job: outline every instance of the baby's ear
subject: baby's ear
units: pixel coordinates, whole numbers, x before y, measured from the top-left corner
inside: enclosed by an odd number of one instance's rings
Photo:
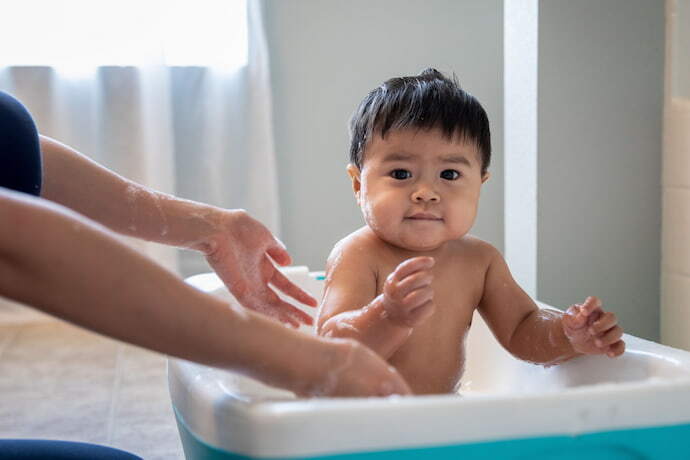
[[[490,178],[491,174],[491,173],[487,171],[487,173],[486,171],[482,177],[482,184],[484,183]]]
[[[361,185],[361,181],[360,177],[361,173],[360,169],[355,165],[350,162],[347,167],[347,172],[351,179],[352,183],[353,191],[358,202],[359,202],[360,193]]]

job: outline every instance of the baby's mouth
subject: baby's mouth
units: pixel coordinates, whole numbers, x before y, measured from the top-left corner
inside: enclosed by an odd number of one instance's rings
[[[430,213],[416,213],[406,217],[406,219],[412,220],[427,221],[440,221],[444,220],[442,218]]]

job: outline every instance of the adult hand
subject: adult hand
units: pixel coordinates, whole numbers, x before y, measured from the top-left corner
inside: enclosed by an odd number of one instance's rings
[[[307,293],[287,279],[277,268],[274,262],[281,266],[288,266],[292,261],[283,244],[273,236],[266,227],[242,210],[224,210],[220,214],[213,233],[205,242],[203,248],[208,262],[238,301],[245,307],[277,319],[294,327],[298,327],[300,323],[312,325],[312,317],[289,303],[284,301],[271,289],[271,285],[300,302],[313,307],[317,305],[317,301]]]
[[[298,396],[309,397],[317,397],[321,396],[336,397],[342,396],[357,397],[385,396],[396,395],[412,395],[411,389],[398,372],[377,354],[358,342],[350,339],[328,339],[326,343],[330,354],[328,358],[328,365],[320,365],[317,370],[318,374],[308,379],[303,378],[295,391]],[[321,361],[316,357],[317,362]]]

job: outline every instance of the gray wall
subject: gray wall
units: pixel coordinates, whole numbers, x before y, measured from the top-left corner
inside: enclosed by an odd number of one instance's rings
[[[660,0],[551,0],[539,2],[538,209],[538,299],[563,308],[590,295],[600,296],[629,332],[653,339],[659,338],[660,180],[664,36],[664,2]],[[472,232],[503,249],[503,1],[414,0],[265,0],[266,26],[271,57],[275,128],[282,209],[282,236],[297,263],[320,269],[335,242],[362,224],[345,171],[348,146],[347,119],[365,93],[390,76],[417,73],[428,65],[457,74],[462,84],[485,105],[492,123],[493,145],[492,179],[484,187],[478,222]]]
[[[644,0],[549,0],[540,2],[539,30],[538,277],[539,300],[561,307],[580,302],[588,295],[600,295],[609,309],[615,311],[627,332],[653,339],[659,338],[659,285],[661,198],[660,186],[664,40],[664,2]]]
[[[366,93],[391,76],[416,74],[426,67],[434,67],[444,72],[456,72],[462,86],[482,102],[491,120],[494,152],[491,170],[493,177],[484,187],[478,220],[472,232],[503,249],[503,71],[503,1],[437,0],[351,0],[267,0],[264,4],[269,50],[271,57],[275,133],[281,198],[282,236],[296,263],[309,265],[313,269],[322,269],[334,243],[364,223],[356,206],[345,170],[349,145],[347,122],[353,110]]]
[[[672,96],[679,97],[690,99],[690,0],[676,0],[676,21],[673,40],[672,72]]]

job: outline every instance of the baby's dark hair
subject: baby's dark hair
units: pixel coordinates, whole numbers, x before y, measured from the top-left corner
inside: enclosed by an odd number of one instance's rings
[[[491,148],[489,121],[485,111],[477,99],[462,89],[454,75],[452,80],[447,78],[440,72],[432,68],[428,68],[416,76],[410,76],[391,78],[369,93],[360,104],[350,120],[351,145],[350,150],[350,162],[361,169],[363,163],[364,149],[375,133],[384,137],[392,129],[414,128],[423,129],[439,128],[450,140],[455,136],[475,142],[481,155],[481,172],[483,176],[490,164]]]

